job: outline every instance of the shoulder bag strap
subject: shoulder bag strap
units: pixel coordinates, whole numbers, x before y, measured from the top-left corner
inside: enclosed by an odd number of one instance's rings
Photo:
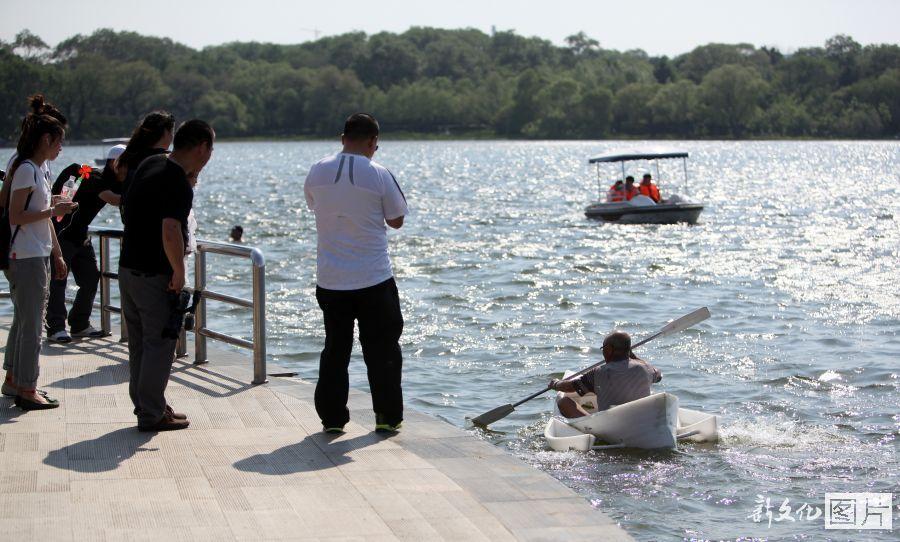
[[[20,230],[22,225],[21,224],[16,226],[16,228],[11,238],[9,244],[11,248],[14,243],[16,237]],[[31,199],[34,193],[34,189],[28,194],[23,211],[28,209]],[[10,203],[12,190],[10,186],[7,201],[7,210]],[[38,181],[37,174],[37,169],[34,169],[35,175],[35,189]]]

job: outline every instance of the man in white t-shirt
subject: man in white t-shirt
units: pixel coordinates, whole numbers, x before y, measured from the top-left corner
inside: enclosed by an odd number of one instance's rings
[[[319,378],[315,393],[315,406],[326,432],[341,432],[349,419],[347,404],[349,388],[348,370],[354,334],[354,320],[358,323],[362,348],[376,416],[376,431],[398,431],[403,418],[401,379],[402,356],[399,341],[403,326],[398,293],[388,253],[387,226],[400,229],[408,212],[405,197],[393,175],[371,159],[378,147],[379,125],[372,115],[357,112],[346,120],[342,137],[343,150],[339,153],[325,158],[312,166],[305,182],[304,190],[308,206],[315,214],[318,239],[316,298],[323,313],[326,337],[320,359]]]

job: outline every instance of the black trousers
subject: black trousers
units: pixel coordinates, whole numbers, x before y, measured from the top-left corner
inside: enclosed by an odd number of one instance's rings
[[[381,283],[364,289],[344,291],[316,288],[316,297],[323,314],[326,334],[325,345],[320,357],[319,379],[315,391],[315,407],[324,427],[342,427],[350,420],[347,406],[349,387],[348,369],[354,337],[354,320],[358,323],[360,340],[375,412],[378,423],[399,424],[403,418],[403,406],[401,384],[402,355],[399,340],[404,326],[395,279],[391,278]]]
[[[78,287],[74,302],[71,309],[68,313],[68,321],[70,329],[74,332],[83,330],[90,325],[90,317],[99,282],[100,276],[94,249],[90,242],[78,244],[63,238],[59,238],[59,243],[63,257]],[[48,335],[66,329],[66,322],[67,316],[65,295],[67,283],[67,278],[59,280],[52,279],[50,283],[48,304],[46,314],[46,328]]]

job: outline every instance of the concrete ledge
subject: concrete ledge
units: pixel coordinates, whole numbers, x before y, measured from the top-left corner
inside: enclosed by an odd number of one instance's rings
[[[137,432],[128,393],[127,349],[124,344],[107,339],[45,346],[42,353],[40,386],[62,402],[59,409],[25,413],[6,397],[0,403],[0,532],[15,533],[16,539],[75,540],[119,539],[138,540],[441,540],[632,540],[615,522],[554,479],[459,428],[408,409],[402,432],[390,437],[375,433],[370,397],[357,389],[350,392],[351,420],[344,435],[323,435],[312,403],[313,385],[300,379],[272,377],[267,385],[251,386],[252,362],[238,354],[210,349],[208,365],[193,366],[188,359],[176,361],[167,396],[174,407],[190,416],[191,427],[183,431],[153,434]],[[5,343],[9,318],[0,321],[0,339]],[[287,371],[270,365],[269,373]]]

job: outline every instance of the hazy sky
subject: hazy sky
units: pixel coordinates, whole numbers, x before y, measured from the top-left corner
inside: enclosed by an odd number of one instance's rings
[[[423,0],[349,0],[322,2],[275,0],[232,1],[197,0],[0,0],[0,39],[8,41],[26,27],[52,45],[77,33],[86,34],[103,27],[168,37],[196,48],[232,41],[258,41],[294,44],[313,39],[317,30],[323,37],[360,29],[370,34],[382,31],[401,32],[412,26],[451,28],[473,27],[490,33],[491,26],[529,36],[539,36],[561,45],[566,36],[582,31],[601,42],[602,47],[620,50],[640,48],[651,54],[681,54],[700,44],[719,42],[775,46],[787,53],[800,47],[822,45],[827,38],[838,33],[849,34],[862,43],[900,43],[900,0],[650,0],[612,1],[452,0],[440,3]]]

